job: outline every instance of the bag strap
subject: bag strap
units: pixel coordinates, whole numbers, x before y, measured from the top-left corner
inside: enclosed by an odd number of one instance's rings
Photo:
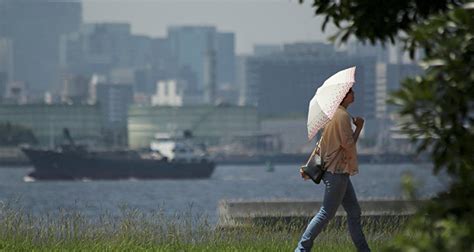
[[[319,152],[319,154],[321,158],[321,162],[324,163],[324,157],[321,156],[321,148],[324,132],[323,133],[314,150],[310,156],[309,161],[315,155],[318,150]],[[331,154],[338,152],[342,150],[342,147],[337,148],[334,152],[330,153]],[[334,159],[327,165],[332,165],[335,159]],[[327,169],[327,166],[325,165],[323,165],[323,169]]]
[[[321,156],[321,147],[322,141],[324,138],[324,129],[323,132],[321,135],[321,137],[317,143],[315,148],[314,152],[318,151]]]
[[[321,137],[317,143],[316,146],[309,157],[307,163],[311,160],[318,150],[320,152],[318,153],[322,153],[320,151],[322,139],[323,139],[323,135],[321,135]]]

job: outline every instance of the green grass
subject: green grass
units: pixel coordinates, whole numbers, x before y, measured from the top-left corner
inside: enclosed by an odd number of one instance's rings
[[[0,210],[0,251],[293,251],[302,232],[304,223],[273,222],[267,225],[260,223],[237,228],[217,228],[208,222],[207,217],[189,212],[169,216],[160,211],[144,213],[133,209],[123,208],[119,217],[107,213],[95,218],[89,218],[74,210],[59,210],[50,214],[38,216],[27,213],[23,209],[13,208],[4,205]],[[332,225],[316,239],[313,251],[355,251],[346,227],[342,225]],[[378,251],[399,232],[400,226],[398,222],[366,223],[366,236],[373,251]]]

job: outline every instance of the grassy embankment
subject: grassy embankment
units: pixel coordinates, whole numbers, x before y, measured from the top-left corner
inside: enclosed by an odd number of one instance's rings
[[[145,213],[131,209],[123,209],[118,217],[107,213],[94,218],[88,218],[76,211],[70,210],[60,210],[49,215],[37,216],[29,214],[24,210],[2,206],[0,210],[0,251],[7,251],[293,251],[306,223],[299,222],[287,223],[279,222],[266,225],[257,224],[239,228],[217,228],[206,221],[208,218],[194,214],[186,213],[169,216],[160,211]],[[333,224],[317,238],[315,247],[312,251],[355,251],[351,241],[346,226]],[[400,229],[400,221],[391,221],[365,222],[366,235],[373,251],[379,251]]]

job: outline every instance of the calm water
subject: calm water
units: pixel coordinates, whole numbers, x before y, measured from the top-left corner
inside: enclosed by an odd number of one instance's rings
[[[322,200],[323,186],[314,184],[309,181],[304,181],[300,178],[297,165],[276,165],[274,172],[267,172],[265,166],[218,166],[210,179],[198,180],[152,180],[146,181],[132,180],[110,181],[81,181],[23,182],[23,176],[32,168],[6,168],[0,169],[0,200],[4,202],[16,202],[29,211],[36,214],[41,214],[57,211],[62,208],[72,208],[80,211],[84,214],[93,216],[106,211],[113,214],[120,211],[120,207],[124,205],[144,211],[151,211],[161,209],[170,214],[182,213],[191,210],[208,216],[214,222],[217,218],[218,201],[226,199],[241,199],[245,200],[266,199],[295,199]],[[419,197],[428,197],[446,188],[446,183],[431,174],[431,164],[414,165],[410,164],[384,165],[375,165],[361,164],[360,173],[352,178],[359,199],[370,198],[402,198],[402,192],[400,184],[401,175],[405,172],[411,172],[418,183]]]

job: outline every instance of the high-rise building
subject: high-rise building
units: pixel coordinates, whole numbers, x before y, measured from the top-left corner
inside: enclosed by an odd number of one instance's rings
[[[388,45],[384,46],[379,43],[378,43],[374,45],[367,43],[363,43],[359,41],[352,41],[346,45],[347,47],[347,53],[351,56],[370,56],[375,57],[377,62],[381,62],[386,63],[389,61],[389,52]]]
[[[232,33],[221,33],[217,32],[215,27],[207,26],[174,26],[168,28],[168,38],[173,60],[174,68],[178,74],[178,78],[185,79],[188,84],[188,89],[202,98],[200,102],[210,104],[215,103],[216,93],[217,88],[228,83],[233,84],[235,60],[234,37]],[[182,78],[185,76],[190,78]]]
[[[213,68],[215,64],[210,64],[213,59],[211,57],[215,56],[216,45],[215,37],[216,31],[215,27],[205,26],[200,27],[190,26],[176,26],[168,28],[168,38],[170,42],[171,49],[173,56],[176,60],[175,68],[180,72],[185,69],[195,75],[195,82],[189,81],[190,88],[202,96],[202,103],[204,103],[204,89],[214,86],[214,84],[206,83],[204,82],[212,80],[210,78],[211,73],[205,73],[205,71],[215,72]]]
[[[226,32],[217,32],[217,49],[215,73],[216,77],[216,89],[214,101],[218,103],[237,104],[239,90],[235,78],[236,65],[235,46],[235,37],[234,33]]]
[[[131,85],[123,84],[101,83],[97,83],[96,87],[96,92],[97,102],[103,111],[105,118],[105,124],[104,126],[112,128],[116,127],[120,127],[126,124],[127,118],[127,114],[128,108],[131,103],[133,99],[132,93],[132,89]]]
[[[216,99],[217,83],[216,85],[217,77],[216,69],[217,67],[216,56],[217,56],[216,52],[210,47],[205,55],[203,61],[203,80],[204,88],[203,86],[204,96],[204,103],[209,104],[214,104]]]
[[[127,115],[129,107],[132,103],[133,99],[133,90],[131,84],[120,84],[104,82],[92,83],[95,89],[96,101],[99,106],[103,116],[103,121],[105,140],[107,144],[114,146],[127,146]]]
[[[1,38],[0,36],[0,72],[4,74],[5,81],[11,81],[13,76],[13,47],[12,40],[7,38]]]
[[[152,66],[153,61],[151,52],[153,48],[153,40],[151,37],[139,35],[131,35],[130,48],[131,52],[130,53],[130,65],[138,69]]]
[[[177,65],[176,60],[173,56],[172,48],[169,38],[153,38],[151,46],[151,57],[152,67],[156,69],[158,72],[162,72],[166,73],[171,74],[171,73],[176,74],[175,66]],[[168,78],[171,76],[162,76]]]
[[[224,86],[235,86],[235,61],[236,63],[235,54],[235,34],[228,32],[217,32],[217,61],[218,63],[216,67],[218,88],[222,88]]]
[[[6,73],[4,72],[0,72],[0,104],[3,103],[4,97],[5,99],[5,95],[7,84],[7,78],[8,78]]]
[[[4,101],[7,85],[11,80],[11,78],[13,74],[13,49],[12,44],[10,39],[0,37],[0,104]]]
[[[316,89],[329,77],[339,71],[349,67],[356,66],[356,83],[354,87],[357,102],[349,110],[355,115],[360,115],[367,118],[375,117],[375,57],[352,57],[344,53],[334,51],[330,45],[319,43],[298,43],[284,46],[283,52],[260,57],[256,56],[247,58],[245,69],[246,89],[248,105],[257,105],[260,113],[265,116],[298,115],[306,115],[310,99],[314,96]]]
[[[135,92],[141,96],[148,96],[156,91],[156,87],[155,83],[159,80],[179,77],[179,73],[174,66],[176,61],[172,56],[169,40],[165,38],[153,38],[145,36],[133,35],[130,30],[130,24],[126,23],[91,23],[82,25],[79,31],[65,35],[61,39],[61,62],[62,70],[65,75],[82,75],[89,76],[95,74],[106,76],[110,82],[119,82],[132,84]]]
[[[82,6],[80,1],[60,1],[38,0],[4,0],[0,2],[0,37],[10,39],[12,44],[13,52],[13,72],[10,78],[13,80],[25,82],[29,87],[33,94],[59,88],[61,81],[59,67],[59,41],[62,34],[69,33],[77,30],[82,21]]]
[[[250,92],[255,91],[256,91],[256,88],[250,90],[248,84],[247,86],[246,77],[246,72],[247,74],[246,68],[248,55],[240,55],[236,57],[236,70],[235,68],[236,78],[235,78],[238,91],[238,105],[242,106],[246,104],[255,106],[257,103],[256,99],[257,95],[253,93]],[[251,99],[254,98],[254,100],[248,100]]]
[[[110,70],[114,68],[122,68],[131,66],[133,61],[132,58],[132,37],[130,33],[130,25],[127,23],[99,23],[95,24],[83,24],[79,31],[61,36],[61,52],[60,54],[62,71],[67,74],[91,75],[95,73],[104,75],[108,75]]]
[[[280,45],[261,44],[256,44],[258,45],[254,45],[253,50],[253,55],[256,56],[267,56],[276,53],[280,53],[283,51],[283,47]]]
[[[90,102],[90,78],[83,76],[70,76],[64,80],[63,91],[61,95],[61,102],[71,104],[86,104]]]

